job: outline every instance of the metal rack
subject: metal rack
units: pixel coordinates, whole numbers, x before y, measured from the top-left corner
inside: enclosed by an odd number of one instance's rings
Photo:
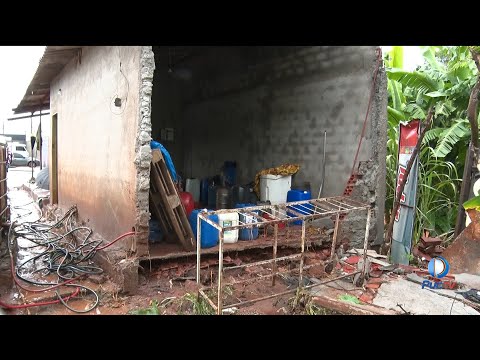
[[[205,221],[219,231],[219,244],[218,253],[219,261],[217,291],[217,305],[212,301],[205,292],[208,288],[204,287],[199,290],[199,294],[214,308],[217,314],[222,314],[224,309],[236,307],[294,292],[299,288],[251,300],[241,302],[223,307],[223,276],[225,271],[223,262],[224,236],[225,231],[270,225],[274,226],[274,238],[272,259],[230,267],[225,270],[237,269],[273,263],[271,274],[260,276],[254,280],[272,277],[272,286],[274,286],[276,277],[279,273],[277,269],[277,262],[294,259],[299,260],[299,268],[287,271],[289,272],[299,270],[299,278],[298,287],[305,289],[316,286],[361,273],[365,279],[367,250],[371,213],[371,206],[344,196],[340,197],[323,198],[293,202],[275,205],[267,205],[234,209],[228,209],[213,211],[206,211],[199,213],[197,220],[197,249],[196,282],[200,284],[201,236],[201,221]],[[304,265],[306,228],[305,224],[307,220],[313,220],[328,217],[336,216],[332,241],[330,261],[334,256],[340,218],[349,212],[366,210],[366,222],[363,258],[363,269],[357,271],[308,286],[302,286],[303,270],[320,264]],[[278,223],[301,221],[302,226],[301,237],[301,252],[294,254],[277,258],[278,232]],[[247,223],[239,220],[239,225],[231,226],[222,226],[217,222],[211,220],[208,216],[228,213],[239,213],[239,219],[247,217],[256,221],[252,223]],[[242,282],[252,281],[252,279],[247,279]]]

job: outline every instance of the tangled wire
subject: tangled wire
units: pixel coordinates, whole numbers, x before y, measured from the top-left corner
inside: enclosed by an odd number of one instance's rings
[[[0,302],[0,306],[8,308],[22,308],[57,303],[61,303],[70,310],[77,313],[85,313],[94,309],[99,304],[99,296],[94,290],[74,282],[88,275],[97,275],[103,273],[103,269],[94,265],[92,260],[98,250],[104,249],[127,236],[134,235],[134,232],[127,232],[111,242],[101,246],[102,240],[94,240],[90,239],[93,232],[90,228],[83,226],[74,227],[72,223],[72,217],[77,211],[76,206],[72,206],[61,219],[51,225],[38,222],[24,222],[15,227],[16,220],[10,226],[8,236],[8,250],[10,255],[12,275],[17,286],[29,292],[42,292],[55,289],[58,300],[42,303],[37,303],[21,305],[7,305]],[[14,240],[20,237],[31,242],[35,245],[21,248],[30,249],[42,247],[43,251],[18,265],[15,271],[14,257],[12,251]],[[68,305],[68,300],[80,294],[84,298],[92,298],[91,303],[83,310],[75,309]],[[75,288],[74,292],[63,299],[57,289],[62,286]],[[30,277],[26,278],[25,274],[35,274],[39,273],[45,278],[52,279],[45,281],[39,281]],[[36,289],[28,288],[22,285],[19,280],[31,284],[48,288]],[[34,271],[29,271],[26,267],[33,264]],[[61,228],[65,228],[66,233],[60,234]],[[41,262],[39,268],[37,262]]]

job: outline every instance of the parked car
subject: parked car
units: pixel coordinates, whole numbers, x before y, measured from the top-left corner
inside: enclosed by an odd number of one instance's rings
[[[18,153],[24,156],[25,157],[29,157],[30,154],[29,153],[27,150],[27,149],[26,145],[14,142],[13,142],[9,144],[9,151]]]
[[[13,152],[12,162],[11,162],[10,166],[22,166],[35,167],[40,165],[40,161],[31,157],[27,157],[22,154],[15,152]]]

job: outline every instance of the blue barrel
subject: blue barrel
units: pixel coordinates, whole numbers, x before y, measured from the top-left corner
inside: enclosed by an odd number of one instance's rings
[[[205,221],[201,220],[201,248],[209,248],[217,245],[219,238],[219,231]],[[191,227],[194,234],[195,240],[197,235],[197,222],[198,214],[205,209],[197,209],[193,210],[189,217],[189,222]],[[219,221],[218,215],[210,215],[208,218],[213,221],[218,223]]]
[[[258,227],[254,226],[256,227],[250,228],[239,229],[239,240],[252,240],[257,239],[259,235],[259,231]],[[252,217],[240,214],[239,221],[245,223],[252,223],[250,222],[256,223],[257,221],[256,219],[252,219]],[[247,204],[239,203],[235,205],[235,208],[239,208],[252,207],[256,205],[254,204]],[[259,211],[251,211],[254,213],[259,215]]]
[[[287,194],[287,202],[293,202],[307,200],[311,200],[311,192],[303,190],[290,190]],[[310,203],[305,205],[295,205],[288,208],[294,210],[299,213],[305,215],[312,214],[313,207]],[[292,223],[296,225],[301,225],[302,221],[301,220],[297,220]],[[290,216],[296,216],[295,214],[288,212],[286,213]]]
[[[200,201],[203,206],[208,206],[208,194],[209,182],[209,178],[204,178],[201,180],[200,189]]]

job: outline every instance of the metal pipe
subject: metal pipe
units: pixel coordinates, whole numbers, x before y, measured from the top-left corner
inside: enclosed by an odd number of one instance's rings
[[[196,273],[196,280],[197,284],[200,284],[200,276],[201,256],[201,220],[200,216],[197,216],[197,232],[196,241],[197,251],[196,268],[197,266]]]
[[[328,132],[324,131],[323,154],[322,171],[322,176],[321,183],[320,185],[318,198],[321,198],[325,177],[325,172],[326,154],[326,147],[327,133]]]
[[[258,222],[263,223],[263,222],[267,222],[268,221],[264,218],[260,216],[253,212],[248,211],[244,213],[247,214],[255,218]]]
[[[278,224],[275,224],[274,227],[274,237],[273,256],[273,260],[274,260],[272,268],[272,276],[273,274],[272,283],[272,287],[275,286],[276,275],[277,269],[276,263],[277,255],[278,233]]]
[[[31,149],[31,155],[32,159],[34,158],[33,149],[34,147],[32,139],[33,139],[33,113],[32,111],[32,116],[30,117],[31,123],[31,133],[30,137],[31,143],[30,141]],[[35,162],[31,161],[31,176],[30,183],[34,183],[35,182],[34,175],[34,163]]]
[[[301,245],[301,252],[299,278],[299,285],[300,289],[302,287],[303,275],[303,265],[304,261],[305,241],[305,221],[302,221],[302,226]]]
[[[306,214],[302,214],[294,210],[295,209],[288,208],[287,211],[297,216],[298,217],[302,217]],[[289,217],[291,217],[288,214],[286,215]],[[282,208],[285,209],[286,209],[286,205],[285,207]]]
[[[342,209],[340,210],[347,210],[349,209],[344,207],[347,206],[351,208],[352,208],[354,207],[348,204],[342,203],[336,200],[332,200],[333,205],[335,205],[335,203],[339,204],[338,207]]]
[[[274,210],[278,208],[278,205],[263,205],[259,206],[248,207],[239,209],[225,209],[208,211],[203,214],[211,215],[215,214],[238,213],[239,210],[243,212],[248,211],[255,211]],[[329,201],[333,201],[337,200],[341,202],[345,201],[347,198],[340,196],[336,197],[326,198],[319,199],[301,200],[302,201],[289,202],[287,206],[306,204],[316,204],[320,205],[324,204],[328,204],[331,206],[335,206],[335,209],[328,209],[328,211],[338,211],[338,205],[330,204]],[[358,209],[365,209],[370,206],[368,205],[348,199],[349,203],[358,203]]]
[[[299,258],[301,254],[293,254],[291,255],[285,256],[274,259],[265,260],[252,263],[245,264],[229,267],[225,267],[224,270],[225,271],[243,268],[245,268],[262,265],[279,262],[292,259]]]
[[[211,220],[207,217],[205,216],[210,216],[210,214],[207,215],[207,213],[199,213],[199,215],[197,215],[203,219],[201,220],[203,220],[214,227],[216,229],[220,231],[224,230],[223,229],[219,224]]]
[[[367,254],[368,242],[369,232],[371,217],[371,211],[369,208],[367,211],[366,230],[365,232],[364,249],[363,261],[364,260],[363,268],[362,273],[364,281],[366,277],[367,265]]]
[[[223,300],[222,296],[223,292],[222,290],[223,270],[223,253],[224,233],[222,229],[219,234],[219,260],[218,281],[218,289],[217,310],[217,314],[220,315],[222,314],[222,304]]]
[[[18,117],[9,118],[6,120],[10,121],[22,119],[25,119],[39,116],[44,115],[48,115],[51,113],[47,112],[49,113],[44,113],[40,115],[41,114],[33,115]]]
[[[249,304],[268,299],[285,295],[296,292],[297,288],[275,294],[255,299],[237,303],[227,306],[223,309],[226,309],[234,307],[238,307]],[[324,285],[325,284],[342,279],[343,278],[353,276],[360,272],[361,271],[357,271],[352,273],[340,276],[323,282],[317,283],[303,287],[304,290],[312,288],[316,286]]]
[[[232,285],[232,286],[245,283],[252,282],[264,279],[273,277],[274,275],[273,273],[268,273],[270,274],[260,275],[254,278],[251,278],[245,279],[231,283],[224,284],[224,286]],[[275,275],[276,276],[279,274],[286,274],[291,273],[299,270],[300,269],[296,267],[296,268],[279,272],[278,271]],[[316,266],[320,266],[325,264],[321,263],[323,264],[316,264],[304,265],[302,270],[306,270]],[[345,263],[345,264],[350,266],[353,267],[352,265]]]
[[[330,260],[332,260],[335,253],[336,242],[338,233],[339,221],[340,214],[338,213],[337,212],[336,218],[334,232],[333,236],[332,243],[331,251]]]

